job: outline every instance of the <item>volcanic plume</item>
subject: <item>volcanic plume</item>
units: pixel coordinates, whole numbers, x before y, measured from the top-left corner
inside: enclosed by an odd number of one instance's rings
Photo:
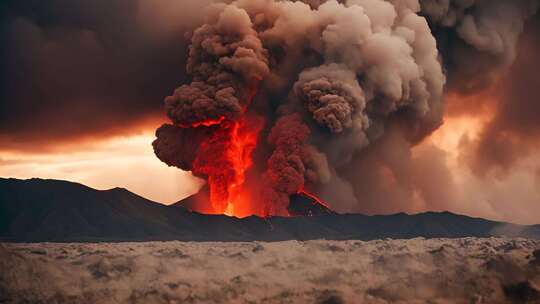
[[[450,81],[450,90],[467,91],[491,81],[497,73],[509,66],[515,56],[515,45],[526,19],[537,10],[538,1],[510,1],[356,0],[338,1],[236,0],[207,6],[205,23],[188,35],[191,41],[187,69],[192,81],[179,87],[165,101],[166,112],[172,123],[158,128],[153,146],[157,157],[167,164],[190,172],[208,182],[209,197],[192,206],[195,212],[241,216],[291,215],[288,208],[292,196],[304,193],[312,198],[323,193],[331,201],[361,202],[372,176],[389,169],[398,175],[400,165],[383,156],[403,149],[405,156],[410,148],[441,125],[445,106],[443,95],[447,76]],[[459,65],[461,58],[472,64]]]

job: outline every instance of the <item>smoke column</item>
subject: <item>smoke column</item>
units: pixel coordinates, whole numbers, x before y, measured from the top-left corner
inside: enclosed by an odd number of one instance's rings
[[[159,127],[153,147],[158,158],[169,165],[190,171],[208,182],[210,200],[195,205],[194,211],[241,216],[256,215],[262,216],[287,215],[290,195],[306,192],[321,195],[339,210],[354,211],[357,205],[380,201],[376,193],[384,192],[382,174],[387,171],[396,178],[410,166],[409,149],[443,124],[445,83],[449,80],[448,90],[469,91],[493,81],[494,77],[510,65],[516,53],[516,44],[525,22],[537,9],[538,1],[476,1],[392,0],[304,1],[238,0],[208,5],[204,24],[190,33],[191,45],[186,69],[193,81],[178,88],[165,101],[166,112],[172,123]]]

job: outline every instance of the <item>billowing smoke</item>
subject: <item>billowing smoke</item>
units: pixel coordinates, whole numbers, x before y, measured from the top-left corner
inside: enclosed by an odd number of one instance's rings
[[[233,5],[220,4],[212,6],[208,13],[206,23],[195,31],[191,40],[187,70],[194,80],[191,84],[182,86],[175,90],[174,94],[165,99],[165,104],[168,116],[175,124],[187,126],[200,123],[217,122],[221,120],[238,120],[244,112],[250,97],[250,87],[255,86],[257,81],[262,80],[268,72],[268,55],[256,33],[249,15],[243,10]]]
[[[512,64],[516,57],[518,40],[523,31],[525,22],[536,13],[540,2],[536,0],[436,0],[421,0],[422,12],[431,23],[433,32],[438,41],[444,62],[448,70],[451,88],[469,92],[484,88],[490,85]]]
[[[366,106],[366,102],[363,91],[358,82],[355,73],[347,69],[347,67],[334,64],[317,67],[303,72],[299,75],[299,80],[294,87],[294,93],[300,100],[316,122],[320,125],[325,127],[333,133],[341,133],[348,129],[366,130],[369,125],[369,120],[364,111]]]
[[[527,34],[522,37],[519,46],[519,53],[512,67],[502,76],[496,89],[491,94],[488,106],[492,113],[492,118],[485,126],[477,138],[469,138],[463,141],[462,148],[463,159],[473,170],[476,175],[483,177],[493,172],[497,175],[506,175],[523,159],[535,154],[540,146],[540,121],[539,117],[540,113],[540,79],[537,75],[540,65],[540,59],[538,55],[540,51],[540,19],[529,23]],[[460,105],[460,107],[467,109],[466,105]]]
[[[445,106],[443,96],[447,70],[451,88],[465,92],[492,82],[495,76],[510,65],[516,55],[516,44],[527,18],[533,15],[538,5],[537,1],[511,1],[359,0],[337,1],[236,0],[213,4],[207,7],[205,23],[190,34],[191,42],[187,70],[193,81],[176,89],[173,95],[165,99],[166,112],[172,123],[158,129],[154,148],[157,156],[168,165],[179,167],[207,180],[210,186],[210,198],[215,212],[239,215],[286,215],[290,196],[308,190],[322,196],[340,211],[357,210],[359,205],[373,203],[371,191],[384,191],[385,170],[406,173],[412,164],[410,149],[442,124]],[[246,199],[257,206],[244,209]],[[434,197],[433,191],[426,190],[425,194]]]
[[[287,215],[287,208],[289,204],[289,197],[304,190],[306,182],[316,184],[324,181],[330,178],[325,156],[319,152],[312,146],[308,144],[308,139],[310,134],[310,130],[302,120],[301,116],[295,113],[280,117],[272,129],[268,137],[268,141],[274,149],[271,156],[268,160],[262,194],[265,206],[264,214]]]

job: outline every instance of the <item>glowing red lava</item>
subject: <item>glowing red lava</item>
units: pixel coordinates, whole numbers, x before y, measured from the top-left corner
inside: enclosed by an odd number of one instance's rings
[[[273,215],[263,213],[264,209],[257,208],[256,204],[262,201],[252,202],[261,198],[257,196],[252,196],[246,185],[246,172],[253,166],[252,154],[257,145],[258,136],[264,125],[264,120],[256,116],[247,116],[239,121],[225,121],[213,127],[218,129],[210,137],[201,144],[193,164],[193,171],[197,176],[206,176],[209,190],[209,197],[198,201],[192,206],[194,211],[207,214],[222,214],[241,218],[252,215],[265,216]],[[298,195],[308,198],[314,206],[319,205],[330,211],[331,209],[328,204],[304,188],[299,191]]]
[[[210,139],[202,143],[201,147],[199,148],[198,155],[194,162],[193,169],[194,173],[207,176],[207,179],[210,190],[210,205],[202,212],[213,214],[224,214],[232,216],[245,216],[248,197],[244,187],[246,171],[253,165],[252,158],[252,153],[256,146],[259,132],[262,129],[263,123],[261,119],[250,119],[248,124],[248,119],[243,119],[237,122],[226,121],[220,125],[220,129],[212,135]]]
[[[309,198],[315,202],[316,203],[321,205],[326,208],[330,210],[332,210],[332,209],[326,202],[319,198],[315,195],[311,193],[304,189],[301,189],[298,194],[301,195],[303,195]]]
[[[196,128],[202,126],[208,127],[221,124],[221,123],[225,121],[225,116],[220,116],[219,118],[215,119],[208,120],[201,122],[194,123],[190,125],[185,125],[181,124],[178,126],[185,128]]]
[[[264,119],[256,115],[245,113],[257,90],[254,88],[248,91],[247,101],[240,120],[230,120],[224,117],[196,123],[189,126],[180,126],[186,128],[212,128],[211,135],[201,142],[192,165],[192,172],[197,176],[206,177],[209,193],[203,198],[196,199],[190,208],[194,211],[207,214],[221,214],[238,217],[246,217],[251,215],[266,216],[273,215],[264,213],[265,209],[261,206],[264,202],[254,200],[260,200],[260,196],[251,195],[251,191],[257,191],[246,186],[246,173],[253,165],[252,155],[257,145],[259,134],[264,126]],[[318,203],[329,209],[328,205],[315,196],[302,189],[298,194],[309,198],[314,204]]]

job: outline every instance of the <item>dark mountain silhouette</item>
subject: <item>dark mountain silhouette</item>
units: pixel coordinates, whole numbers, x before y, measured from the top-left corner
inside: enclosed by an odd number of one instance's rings
[[[201,215],[178,206],[166,206],[147,200],[124,189],[117,188],[104,191],[99,191],[80,184],[63,181],[34,179],[26,180],[0,179],[0,239],[6,241],[26,242],[43,241],[57,241],[64,242],[173,240],[196,241],[248,241],[257,240],[266,241],[324,239],[343,240],[350,239],[367,240],[387,238],[442,237],[450,238],[465,237],[484,237],[504,235],[540,238],[540,226],[521,226],[458,215],[447,212],[439,213],[430,212],[416,215],[399,214],[382,216],[368,216],[357,214],[337,214],[324,212],[320,215],[262,219],[257,217],[238,219],[225,216]]]

